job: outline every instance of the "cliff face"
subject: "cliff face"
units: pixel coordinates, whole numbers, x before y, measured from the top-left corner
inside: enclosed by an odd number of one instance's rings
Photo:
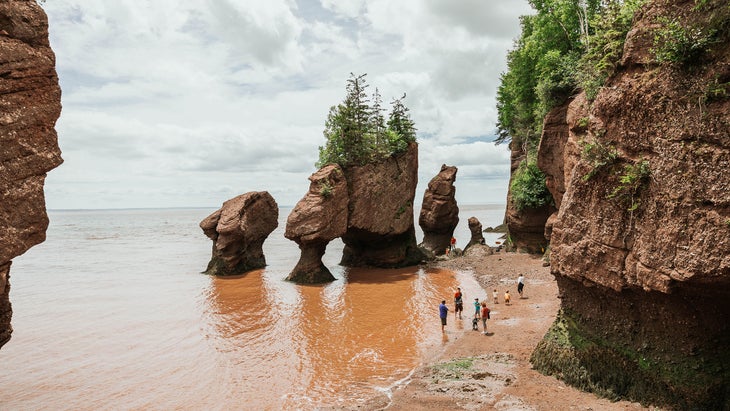
[[[43,187],[47,172],[62,163],[54,127],[61,110],[60,98],[61,93],[55,68],[55,56],[49,45],[47,16],[34,1],[15,0],[0,3],[0,197],[0,254],[0,347],[8,341],[12,330],[10,323],[12,313],[9,298],[9,278],[11,259],[22,254],[31,247],[45,240],[45,232],[48,224]]]
[[[694,1],[648,3],[636,18],[628,36],[621,65],[591,105],[582,94],[551,113],[553,127],[546,127],[539,153],[539,166],[548,176],[548,186],[559,208],[549,219],[547,231],[551,241],[551,270],[557,278],[562,298],[561,317],[533,355],[533,363],[545,372],[558,374],[568,382],[613,397],[621,397],[683,409],[727,409],[730,405],[730,292],[730,64],[730,48],[714,46],[694,64],[656,64],[651,50],[658,22],[663,18],[679,19],[685,27],[716,25],[709,19],[720,19],[718,38],[728,40],[728,6],[722,1],[709,2],[698,12]]]
[[[381,162],[358,167],[348,167],[345,171],[349,193],[349,212],[347,233],[342,237],[345,244],[341,265],[352,266],[400,267],[417,264],[423,257],[421,251],[417,248],[413,218],[414,212],[413,207],[418,171],[418,145],[412,142],[405,153],[393,156]]]

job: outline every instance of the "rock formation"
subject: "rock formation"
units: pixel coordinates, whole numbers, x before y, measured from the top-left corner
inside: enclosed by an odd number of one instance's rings
[[[309,191],[297,204],[288,217],[286,228],[285,237],[296,242],[301,250],[300,258],[296,266],[286,280],[302,283],[320,283],[334,280],[333,276],[321,260],[325,252],[327,244],[334,239],[343,236],[347,230],[348,214],[348,194],[347,183],[342,169],[337,165],[327,165],[310,176],[310,184]]]
[[[651,52],[657,20],[678,17],[685,26],[714,24],[706,19],[725,15],[717,45],[729,41],[726,3],[710,0],[699,13],[694,2],[650,2],[640,11],[626,40],[623,58],[617,70],[590,106],[583,94],[549,114],[539,152],[539,167],[548,174],[548,186],[559,209],[550,219],[547,230],[551,240],[551,268],[560,288],[562,307],[558,320],[533,355],[532,362],[541,371],[558,375],[571,384],[614,398],[625,398],[678,409],[730,409],[730,258],[730,48],[712,47],[693,65],[655,63]],[[592,156],[580,155],[579,141],[595,152]]]
[[[450,244],[450,240],[459,221],[458,215],[459,211],[455,197],[455,190],[454,183],[456,179],[457,168],[453,166],[447,166],[443,164],[439,173],[431,179],[424,194],[419,219],[419,223],[424,235],[423,241],[419,245],[427,254],[436,256],[443,255]]]
[[[33,1],[0,2],[0,194],[0,227],[4,227],[0,235],[0,347],[9,340],[12,330],[10,323],[12,312],[9,300],[11,260],[45,239],[45,232],[48,225],[43,187],[47,172],[62,163],[54,127],[61,110],[61,93],[55,68],[55,56],[49,45],[47,17],[42,9]]]
[[[413,220],[413,203],[417,181],[418,159],[418,145],[412,142],[405,153],[392,156],[381,162],[358,166],[348,167],[345,171],[349,192],[349,212],[347,233],[342,237],[345,244],[341,265],[352,266],[400,267],[417,264],[423,259],[423,255],[416,245],[415,232]]]
[[[218,275],[232,275],[244,273],[248,271],[265,267],[266,263],[262,248],[265,240],[268,236],[278,225],[278,207],[272,196],[267,191],[246,193],[233,198],[223,203],[221,208],[200,222],[200,226],[204,233],[213,241],[212,257],[204,273]]]
[[[468,220],[468,226],[471,233],[471,237],[469,242],[464,249],[465,254],[469,248],[477,244],[485,246],[486,242],[482,233],[482,225],[476,217],[470,217]]]
[[[527,208],[522,210],[518,210],[512,198],[510,189],[507,198],[507,204],[505,214],[505,224],[507,225],[509,236],[509,247],[514,250],[532,253],[538,253],[545,249],[547,245],[547,241],[544,236],[544,232],[545,224],[549,216],[555,211],[555,207],[551,205],[547,205],[536,208]],[[525,158],[523,151],[513,143],[511,143],[511,174],[514,175],[520,164]],[[546,127],[548,127],[548,120],[546,120]],[[511,185],[512,179],[509,180]]]

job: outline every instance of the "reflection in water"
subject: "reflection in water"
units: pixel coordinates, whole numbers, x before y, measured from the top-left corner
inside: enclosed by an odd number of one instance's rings
[[[467,293],[475,293],[479,288],[471,276],[438,270],[425,271],[416,267],[396,270],[370,269],[350,269],[340,275],[342,279],[326,285],[302,286],[280,281],[269,281],[262,269],[237,278],[211,278],[211,286],[207,293],[209,309],[205,318],[215,349],[227,357],[229,377],[235,379],[235,394],[245,396],[247,405],[263,407],[312,407],[328,405],[353,405],[374,395],[376,390],[386,390],[409,373],[428,353],[440,348],[447,338],[440,330],[437,307],[442,298],[451,302],[454,288],[460,287]]]
[[[445,271],[345,269],[339,265],[343,244],[339,239],[330,243],[323,260],[338,280],[323,286],[301,286],[283,281],[300,254],[296,244],[284,238],[287,211],[280,213],[279,226],[264,243],[268,267],[237,278],[218,278],[199,274],[210,259],[210,240],[201,233],[196,223],[211,213],[213,209],[180,209],[172,210],[104,210],[51,212],[47,240],[13,262],[13,339],[0,350],[0,410],[196,409],[217,410],[242,409],[309,409],[330,405],[337,406],[357,405],[360,400],[385,391],[407,377],[414,368],[444,347],[437,307],[443,298],[451,304],[454,287],[461,286],[467,300],[486,297],[470,275]],[[488,225],[498,225],[505,210],[499,208],[461,209]],[[454,323],[452,311],[446,333],[469,326],[468,321]],[[464,228],[457,238],[468,238],[468,228]],[[483,213],[493,213],[492,221],[482,218]]]

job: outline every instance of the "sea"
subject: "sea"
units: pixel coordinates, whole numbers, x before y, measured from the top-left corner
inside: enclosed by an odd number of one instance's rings
[[[13,260],[11,268],[12,338],[0,351],[0,410],[152,410],[309,409],[355,407],[378,395],[389,395],[408,380],[415,368],[433,358],[442,350],[456,326],[450,316],[446,334],[442,334],[437,305],[444,299],[451,303],[456,286],[468,296],[487,298],[470,273],[415,267],[399,269],[346,268],[339,265],[343,244],[339,239],[331,242],[323,259],[337,280],[324,285],[298,285],[284,280],[299,259],[299,248],[283,235],[290,208],[280,208],[279,225],[263,244],[268,267],[239,276],[218,277],[202,274],[211,256],[212,244],[197,224],[216,209],[50,210],[46,241]],[[471,239],[466,220],[474,215],[486,227],[502,224],[505,205],[460,206],[460,221],[454,235],[462,248]],[[490,246],[500,241],[498,234],[484,233]],[[417,240],[423,239],[416,221]]]

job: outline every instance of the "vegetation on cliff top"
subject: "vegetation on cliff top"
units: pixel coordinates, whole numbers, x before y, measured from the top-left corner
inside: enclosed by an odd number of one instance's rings
[[[377,88],[371,98],[367,94],[366,74],[356,75],[352,74],[346,85],[346,96],[342,103],[331,107],[323,131],[326,141],[325,145],[319,147],[319,159],[316,166],[321,167],[327,164],[338,164],[342,166],[361,165],[381,160],[395,154],[406,151],[409,143],[416,141],[416,128],[408,113],[409,109],[404,105],[405,93],[401,98],[393,99],[387,123],[383,114],[385,110],[382,106],[382,98]]]
[[[585,90],[588,98],[593,99],[620,59],[624,41],[635,12],[645,0],[606,1],[594,0],[575,1],[569,0],[529,0],[537,14],[521,17],[522,33],[508,57],[508,71],[502,75],[497,97],[499,143],[509,141],[521,148],[529,165],[517,167],[509,190],[518,210],[536,208],[549,203],[553,200],[545,185],[544,176],[531,159],[535,158],[542,131],[543,118],[553,108],[563,103],[579,89]]]

